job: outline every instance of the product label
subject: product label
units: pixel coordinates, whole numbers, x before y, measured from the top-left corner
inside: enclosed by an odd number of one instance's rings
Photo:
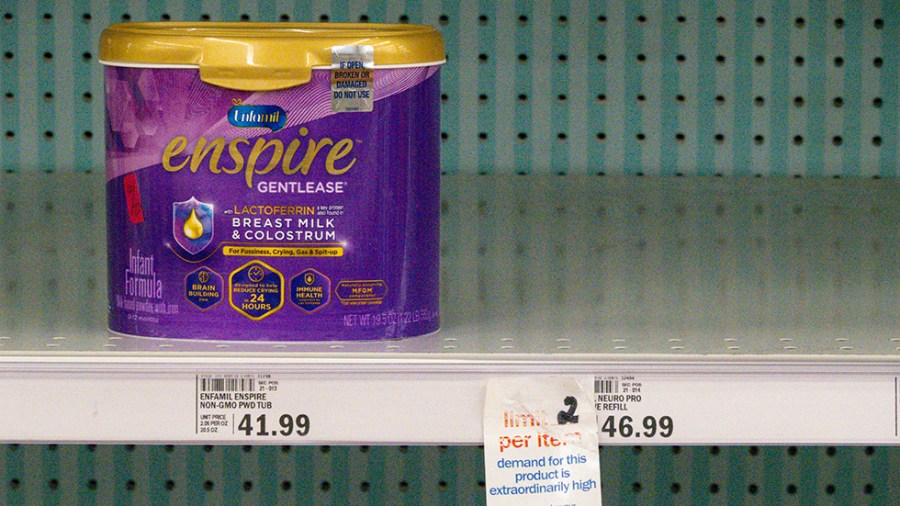
[[[567,505],[590,506],[601,504],[600,476],[597,422],[590,395],[591,378],[552,377],[548,378],[512,378],[488,380],[484,421],[484,438],[487,505]]]
[[[346,340],[406,337],[432,332],[438,328],[439,184],[439,85],[436,67],[374,70],[371,46],[334,47],[333,68],[313,70],[309,84],[268,93],[231,90],[202,83],[196,70],[106,67],[109,135],[107,145],[110,329],[127,334],[173,338],[271,340]]]

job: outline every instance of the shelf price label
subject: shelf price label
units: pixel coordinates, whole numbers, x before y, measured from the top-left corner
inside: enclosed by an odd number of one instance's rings
[[[593,402],[599,425],[600,443],[616,445],[652,444],[668,445],[703,444],[869,444],[873,442],[900,441],[900,379],[890,374],[856,373],[827,374],[814,371],[806,373],[721,373],[671,374],[657,373],[598,375],[594,377]]]
[[[269,374],[208,374],[196,376],[196,409],[195,434],[212,439],[232,440],[236,438],[258,439],[272,441],[298,440],[310,434],[313,426],[309,415],[301,411],[285,409],[283,396],[279,395],[280,381]]]
[[[523,378],[496,378],[488,381],[484,417],[484,436],[487,504],[491,506],[504,505],[537,505],[562,504],[584,506],[601,505],[597,422],[590,394],[591,378],[553,377],[527,377]]]

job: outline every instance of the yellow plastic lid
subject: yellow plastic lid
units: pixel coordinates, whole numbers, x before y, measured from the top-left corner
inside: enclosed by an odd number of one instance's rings
[[[183,66],[198,67],[202,81],[228,88],[255,91],[282,89],[303,84],[309,81],[312,67],[330,67],[332,60],[331,48],[337,46],[373,46],[375,66],[417,66],[442,64],[445,60],[443,40],[439,32],[428,25],[351,23],[231,23],[152,22],[112,24],[104,30],[100,39],[100,60],[103,64],[115,66],[179,67]]]

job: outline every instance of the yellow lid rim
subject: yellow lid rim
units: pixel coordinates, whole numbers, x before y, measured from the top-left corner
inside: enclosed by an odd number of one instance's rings
[[[404,67],[442,64],[446,59],[442,37],[432,26],[407,24],[336,23],[260,23],[234,22],[228,23],[150,22],[146,23],[123,23],[110,25],[101,35],[99,58],[105,65],[145,67],[183,65],[199,68],[202,81],[228,88],[258,90],[283,89],[308,82],[312,68],[329,68],[333,60],[332,48],[342,46],[371,46],[375,68]]]
[[[101,59],[97,61],[102,65],[114,67],[135,68],[172,69],[199,69],[200,66],[196,64],[165,64],[128,62],[106,61]],[[374,65],[372,68],[377,70],[382,69],[387,70],[391,69],[414,68],[437,66],[446,64],[446,60],[439,61],[405,64],[381,65]],[[313,70],[330,70],[332,66],[314,66],[310,68]]]

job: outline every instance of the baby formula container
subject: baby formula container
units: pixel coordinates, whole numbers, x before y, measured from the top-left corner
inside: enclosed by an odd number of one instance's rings
[[[439,68],[445,57],[441,35],[430,27],[417,25],[264,23],[130,23],[110,25],[100,39],[100,59],[105,66],[109,329],[126,335],[186,339],[281,341],[361,340],[419,336],[439,329],[439,269],[440,99]]]

